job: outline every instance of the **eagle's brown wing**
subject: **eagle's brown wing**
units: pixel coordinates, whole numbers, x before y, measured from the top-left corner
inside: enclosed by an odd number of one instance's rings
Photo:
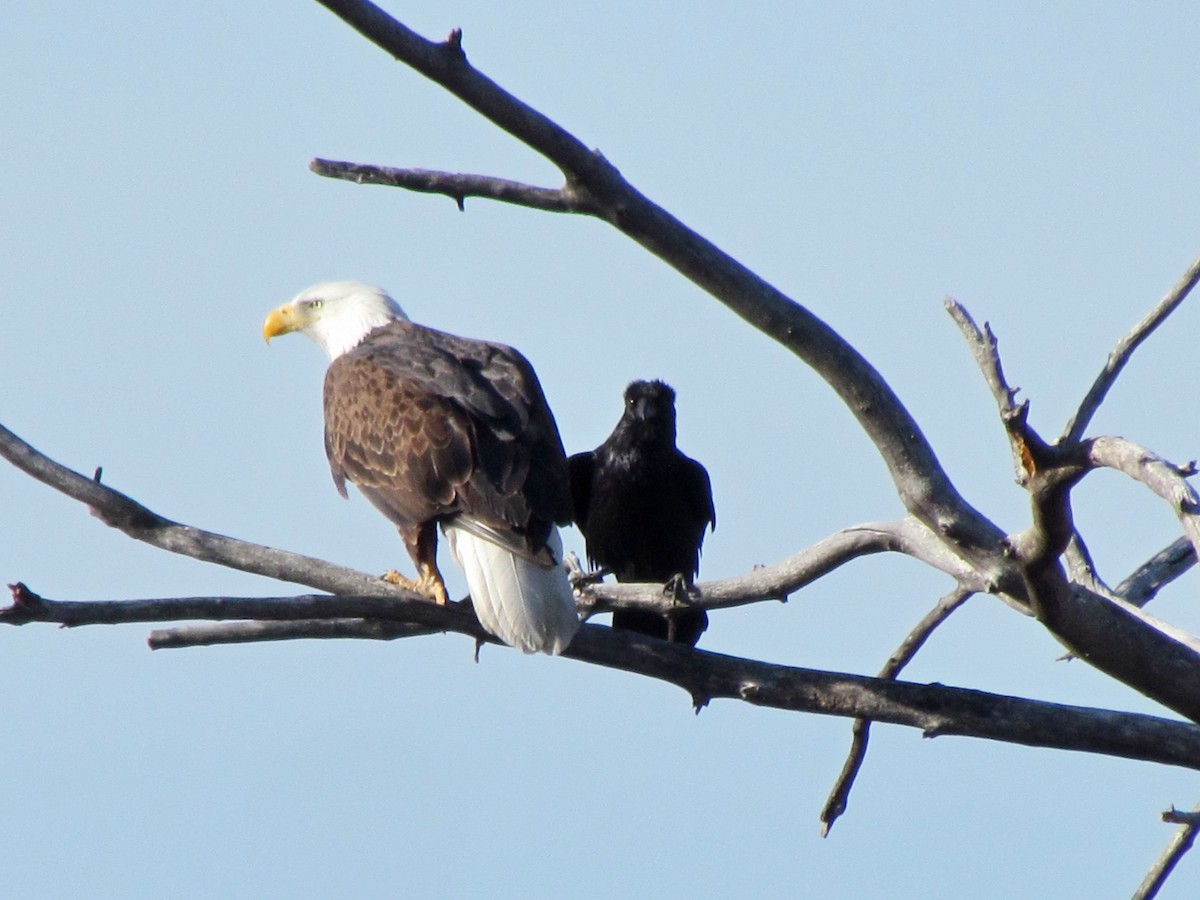
[[[495,532],[516,550],[535,554],[546,540],[552,522],[568,523],[571,511],[565,456],[554,421],[531,365],[517,352],[505,346],[460,338],[407,322],[394,322],[372,332],[359,346],[330,363],[325,382],[326,448],[335,482],[343,494],[348,479],[397,525],[413,525],[461,515]]]

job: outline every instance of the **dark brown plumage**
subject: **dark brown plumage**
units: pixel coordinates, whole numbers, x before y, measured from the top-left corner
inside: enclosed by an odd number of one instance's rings
[[[359,345],[331,362],[325,380],[326,449],[335,483],[344,496],[348,479],[396,525],[422,576],[435,571],[436,525],[452,518],[465,528],[485,530],[490,539],[523,556],[550,562],[545,544],[553,523],[568,524],[572,516],[564,449],[539,384],[527,360],[512,348],[458,337],[398,319],[373,330]]]
[[[635,381],[625,391],[625,411],[610,437],[594,451],[572,455],[569,462],[576,521],[586,539],[586,552],[591,563],[612,571],[618,581],[665,583],[680,575],[689,586],[698,572],[700,552],[706,529],[717,524],[709,476],[702,465],[676,449],[675,391],[661,381]],[[617,611],[613,617],[613,626],[693,646],[707,626],[707,616],[703,609],[682,609],[667,616],[641,611]]]

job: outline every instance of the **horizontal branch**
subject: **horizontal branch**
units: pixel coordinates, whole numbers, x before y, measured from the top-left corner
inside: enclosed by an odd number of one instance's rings
[[[882,552],[895,552],[913,557],[951,576],[957,583],[974,592],[996,592],[997,586],[954,554],[916,518],[908,517],[896,522],[867,523],[846,528],[774,565],[759,567],[742,576],[697,583],[689,599],[689,604],[709,610],[735,607],[767,599],[787,600],[789,595],[854,559]],[[625,583],[600,583],[580,588],[580,608],[587,615],[619,609],[635,608],[668,611],[676,601],[664,594],[662,585]],[[1016,609],[1028,613],[1027,608],[1011,597],[1001,597]]]
[[[563,656],[654,678],[682,687],[698,708],[715,699],[732,699],[785,710],[868,719],[920,729],[926,736],[959,735],[1039,747],[1103,754],[1200,770],[1200,727],[1152,716],[1055,704],[935,684],[928,685],[772,664],[694,649],[603,626],[583,625]],[[467,604],[436,605],[426,601],[386,597],[304,597],[293,598],[180,598],[179,616],[226,618],[239,614],[294,619],[293,637],[342,637],[390,639],[416,633],[396,626],[406,624],[488,640]],[[17,587],[16,613],[0,613],[0,620],[12,623],[44,621],[76,626],[132,621],[143,613],[160,622],[166,618],[172,600],[67,602],[48,600]],[[315,634],[308,624],[317,610],[329,617]],[[262,628],[266,640],[288,631]],[[365,608],[378,624],[364,623],[361,617]],[[159,641],[156,646],[179,646],[186,642]],[[253,639],[249,632],[238,630],[241,639]],[[93,606],[96,613],[90,622],[86,611]]]
[[[58,601],[43,598],[19,583],[10,587],[14,603],[0,610],[0,624],[23,625],[38,622],[51,622],[67,627],[163,622],[197,619],[220,621],[244,619],[284,621],[292,620],[367,617],[421,624],[440,630],[446,619],[436,605],[422,599],[373,595],[307,595],[272,597],[190,597],[123,600]],[[453,604],[466,609],[464,621],[475,622],[468,604]]]
[[[536,210],[562,213],[595,214],[599,211],[587,195],[566,187],[561,189],[544,188],[486,175],[446,172],[414,168],[396,168],[315,158],[310,162],[309,169],[318,175],[363,184],[373,184],[397,187],[416,192],[444,195],[454,200],[462,211],[466,197],[480,198],[522,206]]]
[[[243,621],[184,625],[171,628],[151,631],[148,641],[151,650],[307,639],[329,639],[344,640],[348,638],[387,640],[440,633],[443,629],[435,629],[415,624],[376,619],[335,618],[331,619],[302,619],[291,621]]]

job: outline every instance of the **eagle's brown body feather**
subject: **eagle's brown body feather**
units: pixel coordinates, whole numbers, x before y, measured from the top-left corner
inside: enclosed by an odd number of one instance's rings
[[[466,339],[398,319],[372,330],[357,347],[334,360],[327,370],[324,392],[326,450],[335,484],[344,496],[349,480],[397,527],[420,572],[435,566],[437,524],[457,520],[482,528],[512,551],[536,560],[548,557],[545,544],[553,523],[568,524],[572,514],[565,455],[552,415],[530,364],[512,347]]]

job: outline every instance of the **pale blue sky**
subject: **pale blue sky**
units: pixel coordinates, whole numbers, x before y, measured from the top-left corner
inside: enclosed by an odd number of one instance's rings
[[[711,470],[720,525],[704,550],[702,577],[727,577],[782,558],[847,525],[902,513],[881,461],[827,387],[799,363],[630,242],[599,223],[472,201],[461,215],[449,200],[323,180],[306,171],[311,156],[481,172],[556,185],[554,168],[358,36],[315,3],[133,4],[10,4],[0,36],[0,274],[0,421],[48,454],[183,522],[376,572],[407,561],[392,529],[358,496],[337,497],[320,447],[321,354],[298,337],[264,347],[258,330],[266,311],[318,279],[355,278],[387,286],[418,322],[518,345],[537,367],[569,451],[594,447],[615,424],[627,380],[661,376],[679,389],[680,445]],[[715,703],[697,718],[680,690],[603,669],[489,648],[475,666],[467,638],[447,636],[392,643],[302,643],[149,653],[143,626],[65,632],[33,626],[0,633],[0,872],[22,897],[623,896],[901,897],[1128,896],[1171,834],[1157,813],[1200,797],[1194,772],[879,728],[847,814],[824,841],[816,818],[848,747],[849,722]],[[1200,253],[1200,68],[1194,51],[1200,12],[1186,4],[669,4],[441,2],[388,3],[400,19],[431,38],[462,26],[468,57],[494,79],[604,152],[640,189],[831,323],[884,373],[920,422],[962,493],[1006,529],[1028,521],[991,399],[941,301],[949,293],[997,330],[1008,376],[1033,402],[1032,422],[1056,435],[1115,343]],[[59,599],[287,593],[288,587],[173,556],[131,541],[7,466],[0,466],[0,577]],[[875,557],[847,567],[782,604],[715,613],[702,647],[785,663],[871,673],[950,584],[909,559]],[[1154,705],[1074,662],[1035,624],[980,596],[933,638],[908,677],[1061,701],[1159,713]],[[1140,351],[1094,424],[1182,461],[1200,456],[1194,385],[1200,313],[1192,303]],[[1143,489],[1102,473],[1078,490],[1077,515],[1105,576],[1114,582],[1177,535],[1172,515]],[[1155,602],[1156,614],[1200,632],[1194,571]],[[1184,899],[1200,892],[1200,860],[1187,859],[1163,896]]]

